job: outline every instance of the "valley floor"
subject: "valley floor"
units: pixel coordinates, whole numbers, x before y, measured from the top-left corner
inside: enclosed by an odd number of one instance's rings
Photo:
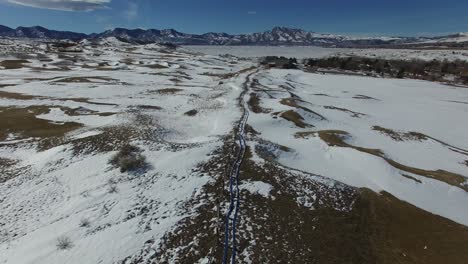
[[[134,46],[109,38],[96,43],[83,42],[78,45],[79,52],[59,52],[49,43],[1,41],[0,52],[0,263],[222,263],[223,259],[244,263],[462,263],[467,259],[468,233],[468,89],[425,81],[309,73],[299,70],[265,69],[252,60],[228,56],[204,55],[157,45]],[[146,158],[147,167],[122,172],[109,161],[127,144],[135,145]]]

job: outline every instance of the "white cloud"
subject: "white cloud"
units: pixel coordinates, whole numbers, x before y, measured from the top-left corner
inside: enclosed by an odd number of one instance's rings
[[[247,14],[250,15],[255,15],[258,13],[255,11],[248,11]]]
[[[90,11],[106,7],[106,4],[110,3],[113,0],[6,0],[7,2],[19,5],[38,8],[59,10],[68,11]]]

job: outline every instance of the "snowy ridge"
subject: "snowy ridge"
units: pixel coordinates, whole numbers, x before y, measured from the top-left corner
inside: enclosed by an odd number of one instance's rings
[[[135,29],[117,28],[105,31],[101,33],[86,34],[63,31],[56,31],[47,29],[39,26],[31,27],[20,27],[13,29],[4,26],[0,26],[0,37],[32,38],[51,39],[70,39],[74,40],[87,39],[97,39],[111,37],[115,37],[130,42],[138,43],[169,42],[184,45],[270,45],[274,46],[281,45],[306,46],[369,47],[387,45],[420,44],[426,44],[447,43],[451,42],[460,43],[467,42],[466,34],[462,33],[453,35],[434,37],[400,37],[388,36],[360,37],[318,33],[306,31],[301,29],[282,27],[275,27],[271,30],[256,33],[232,35],[225,33],[217,33],[211,32],[203,34],[195,34],[183,33],[173,29]]]

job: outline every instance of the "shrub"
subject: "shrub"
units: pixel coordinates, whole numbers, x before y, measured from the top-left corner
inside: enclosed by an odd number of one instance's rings
[[[79,226],[82,227],[88,227],[90,226],[90,222],[89,219],[85,218],[84,218],[82,219],[81,220]]]
[[[135,171],[147,167],[146,158],[145,156],[141,154],[141,150],[137,147],[129,144],[126,144],[121,147],[120,151],[111,158],[110,163],[115,166],[119,168],[121,172],[131,171]]]
[[[184,113],[184,115],[191,116],[195,116],[198,112],[198,111],[194,109],[189,111],[188,111]]]
[[[74,246],[73,245],[72,242],[70,238],[65,236],[64,236],[57,238],[57,242],[56,245],[59,250],[65,250],[69,249]]]
[[[398,78],[404,78],[405,74],[405,68],[401,67],[403,68],[400,68],[396,76]]]
[[[118,191],[117,185],[109,185],[109,187],[108,192],[111,193],[117,193]]]

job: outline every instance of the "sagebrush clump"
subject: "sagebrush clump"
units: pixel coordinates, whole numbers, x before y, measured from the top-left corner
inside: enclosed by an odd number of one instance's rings
[[[84,218],[82,219],[81,220],[79,226],[82,227],[89,227],[91,224],[89,220],[90,219]]]
[[[73,248],[73,244],[70,238],[65,236],[64,236],[57,238],[57,243],[56,245],[59,250],[66,250],[71,248],[72,246]]]
[[[110,163],[116,167],[120,168],[120,172],[133,171],[147,168],[146,157],[141,154],[141,149],[135,146],[128,144],[124,144],[121,148],[118,153],[111,158]]]

